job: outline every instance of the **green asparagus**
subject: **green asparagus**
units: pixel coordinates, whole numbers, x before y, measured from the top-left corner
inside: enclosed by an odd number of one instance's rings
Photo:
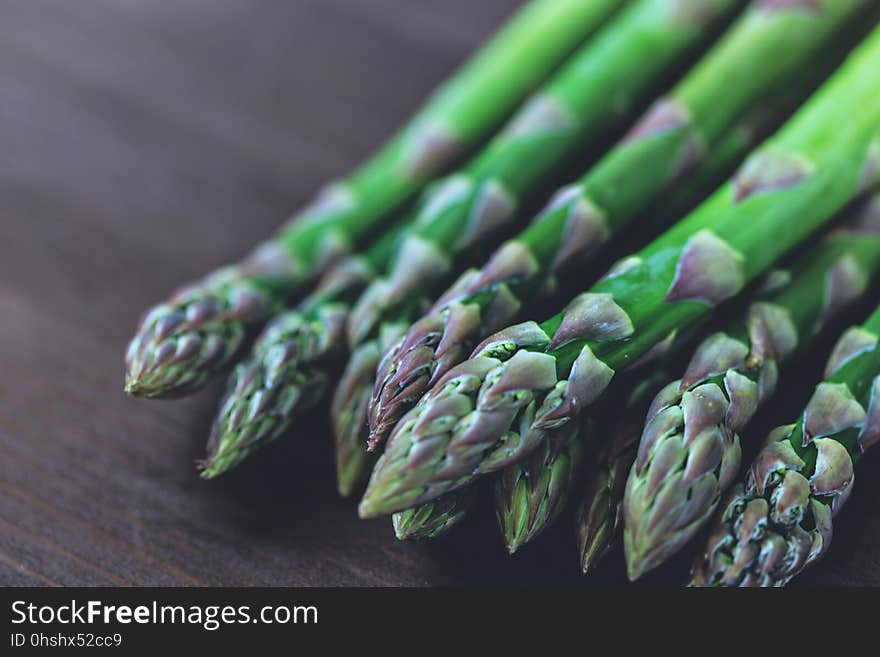
[[[480,339],[512,322],[521,308],[542,292],[560,271],[581,265],[650,206],[664,190],[673,187],[703,166],[706,158],[712,159],[739,118],[778,85],[810,76],[802,71],[845,21],[853,18],[864,5],[860,0],[823,0],[810,5],[755,2],[726,35],[672,91],[655,103],[624,140],[577,182],[561,190],[525,231],[505,243],[481,270],[467,271],[433,306],[430,313],[414,324],[383,358],[370,405],[370,448],[376,447],[421,394],[469,354]]]
[[[211,430],[206,457],[200,464],[203,478],[212,478],[235,467],[256,450],[284,433],[289,427],[294,414],[308,409],[323,396],[334,366],[340,364],[345,321],[351,302],[383,266],[407,225],[403,223],[390,229],[363,253],[345,258],[325,275],[315,291],[294,310],[283,312],[271,320],[255,343],[249,356],[233,368]]]
[[[413,197],[429,180],[444,171],[488,137],[532,89],[558,67],[573,50],[621,6],[624,0],[533,0],[450,80],[443,84],[397,136],[346,179],[326,187],[310,205],[295,215],[274,238],[258,246],[249,256],[177,291],[169,300],[153,308],[144,317],[126,353],[126,392],[143,397],[169,397],[192,393],[234,361],[249,336],[341,254],[363,243],[387,217]]]
[[[509,553],[513,554],[521,547],[535,539],[556,520],[566,504],[580,468],[586,439],[591,432],[590,422],[581,423],[579,418],[554,431],[528,457],[503,469],[497,477],[494,488],[495,511],[502,537]],[[467,485],[463,490],[473,488]]]
[[[447,372],[397,426],[374,470],[359,510],[365,518],[420,504],[525,457],[547,433],[572,419],[600,396],[618,369],[624,369],[659,344],[710,313],[818,229],[880,178],[880,96],[875,92],[880,84],[880,32],[877,28],[837,72],[777,134],[748,158],[737,174],[691,214],[633,256],[623,259],[587,292],[575,297],[564,311],[542,323],[527,322],[502,330],[479,345],[470,359]]]
[[[324,295],[303,309],[285,313],[271,323],[271,328],[258,343],[254,352],[245,364],[236,368],[209,442],[209,453],[203,475],[214,476],[234,466],[260,445],[273,440],[286,429],[293,414],[302,410],[319,398],[329,373],[317,363],[321,355],[340,352],[342,335],[337,328],[349,312],[351,299],[343,299],[362,289],[352,285],[337,297]],[[436,247],[420,235],[437,232],[439,224],[432,221],[425,212],[436,206],[445,186],[440,184],[440,191],[427,194],[422,207],[427,209],[416,213],[416,229],[406,233],[390,277],[400,285],[409,284],[426,276],[437,267]],[[504,180],[505,162],[511,158],[521,158],[531,152],[549,152],[548,146],[558,145],[559,154],[575,145],[577,140],[567,146],[564,137],[573,137],[584,130],[580,122],[574,122],[558,135],[551,135],[542,141],[520,130],[515,137],[500,137],[471,168],[474,181],[493,172],[495,181]],[[583,83],[597,76],[583,76],[584,65],[578,63],[583,55],[579,55],[539,98],[554,98],[568,110],[578,107],[580,97],[570,92],[566,97],[560,90],[578,89],[585,93],[596,88]],[[315,343],[321,351],[304,359],[300,351],[289,346],[303,342]],[[472,206],[456,208],[463,227],[466,219],[477,215],[479,201],[475,199]],[[370,271],[374,279],[391,252],[386,249]],[[448,228],[457,213],[443,211],[436,219]],[[343,422],[350,416],[359,414],[343,407],[334,417]],[[586,114],[592,118],[597,130],[602,124],[597,119],[603,113]],[[362,369],[364,361],[362,354],[357,354],[352,362]],[[391,284],[380,279],[367,289]],[[341,446],[337,451],[342,457],[350,454]],[[588,45],[583,52],[593,53],[595,48]],[[518,118],[514,118],[512,126],[522,125]],[[605,114],[610,114],[610,107],[605,106]],[[254,406],[254,400],[259,400],[259,407]],[[357,396],[356,403],[364,402]]]
[[[367,429],[369,405],[373,379],[382,354],[400,335],[400,325],[385,324],[381,329],[379,339],[367,341],[353,350],[345,367],[339,383],[334,392],[331,404],[331,418],[334,440],[338,491],[344,498],[354,493],[365,481],[375,460],[375,455],[366,450],[364,435]]]
[[[705,550],[699,554],[692,571],[692,586],[783,586],[827,551],[831,544],[833,519],[851,494],[854,481],[854,466],[861,454],[880,439],[880,350],[877,345],[880,332],[880,312],[879,308],[864,324],[846,331],[835,346],[826,368],[825,380],[817,386],[801,417],[793,424],[780,427],[769,434],[767,444],[752,463],[743,484],[734,487],[706,544]]]
[[[442,496],[423,505],[395,513],[392,518],[395,534],[398,540],[414,540],[438,538],[446,534],[463,520],[474,502],[476,495],[476,487],[468,487]]]
[[[827,323],[866,292],[870,280],[880,271],[880,195],[862,205],[845,226],[834,232],[776,274],[788,276],[789,281],[751,304],[744,316],[726,328],[711,335],[696,348],[682,378],[669,384],[655,397],[644,425],[636,461],[629,473],[624,500],[624,536],[629,577],[633,580],[669,559],[694,537],[714,512],[721,496],[738,472],[741,458],[740,437],[758,408],[774,396],[778,375]]]
[[[448,177],[427,193],[416,214],[415,228],[402,244],[387,276],[375,281],[361,296],[351,314],[348,329],[353,363],[345,375],[347,385],[339,388],[332,408],[337,444],[356,445],[368,442],[362,425],[348,420],[368,415],[367,405],[376,381],[374,369],[383,353],[426,309],[425,300],[454,276],[457,256],[471,251],[476,243],[485,242],[516,221],[519,208],[528,202],[573,155],[592,148],[650,97],[671,70],[704,42],[707,30],[744,4],[737,0],[637,0],[575,54],[561,71],[531,98],[487,148],[464,169]],[[372,368],[363,367],[366,361],[376,361]],[[363,375],[356,382],[354,369]]]
[[[641,432],[641,419],[645,414],[636,412],[635,417],[629,412],[626,423],[594,433],[611,433],[613,445],[604,445],[593,468],[588,471],[585,487],[592,491],[584,495],[584,504],[578,513],[578,545],[582,558],[582,567],[585,572],[615,544],[619,536],[621,526],[618,508],[622,499],[626,476],[632,463]],[[736,165],[765,132],[767,127],[795,103],[807,87],[792,95],[786,91],[783,102],[774,102],[770,108],[764,107],[750,113],[715,146],[705,162],[660,199],[662,206],[654,209],[650,221],[659,225],[667,225],[673,222],[668,218],[681,216],[691,209],[732,172]],[[665,368],[651,373],[633,392],[633,398],[626,406],[632,411],[642,397],[646,411],[651,396],[670,377],[664,376]],[[362,452],[357,452],[354,458],[363,459]],[[422,506],[431,507],[432,501]],[[470,490],[469,486],[457,491]],[[370,461],[362,460],[359,466]],[[509,468],[517,469],[516,463]]]
[[[619,541],[622,529],[622,501],[626,477],[634,459],[643,424],[642,419],[647,411],[652,397],[668,378],[665,374],[666,370],[662,368],[653,370],[633,386],[621,405],[621,411],[610,416],[603,415],[596,418],[595,435],[608,437],[591,461],[584,478],[582,499],[575,516],[577,546],[582,572],[586,575]]]
[[[767,113],[757,112],[741,125],[736,127],[720,144],[711,157],[699,170],[696,175],[690,177],[675,189],[675,193],[663,198],[663,206],[657,212],[664,217],[679,216],[696,205],[712,188],[706,181],[723,179],[728,177],[722,174],[731,170],[736,162],[748,151],[750,145],[757,143],[758,136],[763,133],[763,127],[767,122]],[[347,469],[343,463],[338,464],[341,470],[350,473],[363,471],[372,459],[365,457],[362,449],[341,450],[337,453],[339,457],[352,460]],[[635,433],[633,448],[638,441],[639,433]],[[622,472],[621,477],[625,481],[626,472]],[[625,466],[628,471],[631,460]],[[357,447],[362,447],[361,443],[356,443]],[[430,501],[424,506],[431,506]]]

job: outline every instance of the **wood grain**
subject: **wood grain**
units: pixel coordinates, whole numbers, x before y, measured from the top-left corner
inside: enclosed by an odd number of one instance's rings
[[[297,431],[219,482],[202,482],[194,471],[216,401],[216,386],[193,399],[175,403],[136,402],[122,395],[122,352],[141,312],[178,284],[235,257],[271,230],[328,178],[344,174],[395,129],[428,91],[514,9],[516,0],[299,0],[286,2],[218,0],[0,0],[0,533],[0,583],[10,585],[261,585],[616,584],[624,582],[620,557],[613,558],[587,580],[577,575],[570,519],[565,519],[540,542],[512,560],[503,553],[489,509],[483,508],[454,537],[428,546],[397,543],[386,520],[359,522],[353,503],[337,499],[323,408]],[[831,556],[801,581],[808,584],[880,584],[880,469],[867,462],[854,497],[839,523]],[[649,579],[653,585],[680,581],[684,561]]]

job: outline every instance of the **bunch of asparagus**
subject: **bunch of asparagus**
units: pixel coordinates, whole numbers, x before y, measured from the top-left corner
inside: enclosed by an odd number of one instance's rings
[[[854,461],[879,436],[877,314],[842,337],[799,423],[775,431],[739,486],[735,486],[755,415],[777,392],[794,357],[813,357],[818,336],[839,330],[839,317],[870,305],[880,258],[880,38],[875,4],[866,0],[532,0],[425,104],[402,131],[348,178],[332,185],[244,259],[185,287],[146,314],[126,354],[126,391],[142,397],[171,397],[194,393],[215,376],[230,372],[201,467],[203,477],[218,477],[273,440],[290,439],[295,419],[329,397],[339,492],[348,497],[368,482],[358,509],[363,518],[390,514],[399,540],[441,537],[467,517],[480,493],[490,489],[502,540],[511,554],[538,537],[573,501],[578,553],[584,573],[621,543],[634,580],[687,547],[709,522],[717,525],[693,569],[692,584],[782,585],[829,549],[832,517],[852,491]],[[579,165],[584,173],[567,185],[564,176]],[[561,311],[542,321],[537,313],[555,305]]]

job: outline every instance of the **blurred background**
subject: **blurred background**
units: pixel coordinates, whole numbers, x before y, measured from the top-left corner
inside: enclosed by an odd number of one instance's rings
[[[519,5],[516,0],[249,0],[0,0],[0,567],[0,583],[8,585],[370,585],[517,584],[610,585],[625,582],[622,557],[612,555],[590,578],[579,577],[570,516],[513,559],[506,556],[489,509],[484,507],[448,538],[432,544],[397,543],[388,520],[358,521],[354,502],[337,498],[325,408],[316,410],[310,423],[252,457],[239,469],[213,482],[200,481],[193,462],[201,455],[218,393],[216,385],[193,399],[172,403],[128,400],[122,393],[122,353],[142,310],[178,285],[238,256],[271,231],[328,179],[344,174],[389,136],[427,93]],[[855,494],[836,525],[834,550],[795,584],[880,584],[880,472],[875,464],[861,474]],[[818,362],[789,376],[798,394],[771,409],[773,420],[797,414],[819,374]],[[648,585],[681,583],[688,564],[687,555],[644,581]]]

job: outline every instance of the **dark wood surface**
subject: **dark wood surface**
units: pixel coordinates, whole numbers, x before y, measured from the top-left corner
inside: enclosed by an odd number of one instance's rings
[[[354,503],[335,496],[329,440],[321,412],[230,476],[207,484],[194,471],[214,407],[218,388],[177,403],[133,401],[122,394],[122,352],[141,312],[177,284],[235,257],[272,229],[327,179],[344,173],[394,130],[430,88],[458,63],[518,3],[513,0],[252,0],[0,0],[0,583],[11,585],[260,585],[623,584],[622,558],[613,557],[590,579],[577,576],[570,517],[515,559],[504,555],[488,508],[482,508],[455,536],[431,545],[396,543],[387,520],[359,522]],[[867,462],[850,505],[839,520],[834,549],[826,560],[800,581],[809,584],[880,584],[880,467]],[[686,565],[683,560],[648,580],[651,585],[678,582]],[[812,364],[794,379],[816,375]]]

